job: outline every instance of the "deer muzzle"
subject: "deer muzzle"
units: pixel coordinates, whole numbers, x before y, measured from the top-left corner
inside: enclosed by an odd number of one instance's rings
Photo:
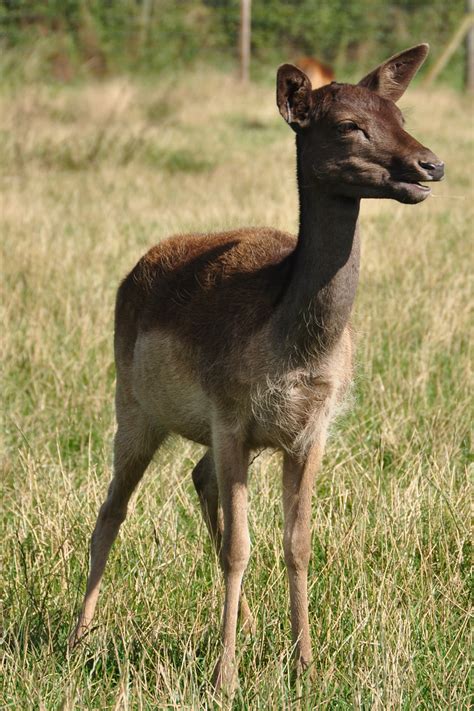
[[[437,158],[436,161],[432,160],[427,161],[421,160],[418,161],[420,167],[426,172],[428,180],[439,181],[444,177],[444,162],[440,161]]]

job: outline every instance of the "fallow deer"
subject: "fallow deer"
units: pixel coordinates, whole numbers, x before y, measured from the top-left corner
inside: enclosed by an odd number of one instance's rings
[[[313,479],[322,459],[328,425],[351,380],[353,343],[349,321],[359,276],[358,214],[361,198],[389,198],[412,205],[424,201],[431,190],[419,183],[443,178],[444,164],[403,129],[403,116],[395,104],[428,54],[428,45],[422,43],[387,60],[355,85],[333,83],[314,92],[304,71],[286,63],[278,69],[277,102],[281,115],[295,132],[300,213],[298,237],[269,228],[250,228],[215,234],[177,235],[152,248],[138,263],[118,289],[115,322],[115,353],[117,373],[114,475],[91,539],[91,566],[82,611],[70,641],[72,647],[90,626],[107,557],[127,512],[128,501],[153,456],[169,432],[177,433],[209,448],[192,473],[206,524],[219,554],[225,582],[221,655],[214,674],[215,686],[232,685],[236,676],[235,649],[239,603],[244,622],[251,623],[250,611],[240,588],[251,549],[247,523],[247,472],[251,450],[268,446],[283,452],[284,556],[288,572],[293,640],[298,670],[309,667],[311,656],[307,593],[307,569],[311,551],[310,520]]]
[[[312,57],[306,56],[302,56],[295,61],[295,65],[305,73],[310,81],[313,90],[321,87],[329,83],[334,80],[334,73],[332,67]]]

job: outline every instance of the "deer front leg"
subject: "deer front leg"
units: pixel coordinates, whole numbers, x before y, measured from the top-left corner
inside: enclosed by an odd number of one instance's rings
[[[249,559],[250,547],[247,518],[247,487],[248,449],[232,434],[219,427],[213,438],[213,453],[223,514],[223,531],[220,555],[225,584],[225,597],[222,627],[222,651],[213,676],[213,682],[217,690],[223,688],[231,693],[235,685],[237,671],[235,662],[236,630],[242,579]]]
[[[314,475],[320,464],[324,445],[314,446],[307,458],[303,462],[285,453],[283,468],[284,545],[284,551],[289,581],[292,634],[297,674],[305,669],[310,665],[312,657],[308,615],[307,582],[307,573],[311,550],[311,503]]]

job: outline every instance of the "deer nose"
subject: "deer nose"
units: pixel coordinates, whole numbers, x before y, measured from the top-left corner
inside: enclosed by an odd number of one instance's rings
[[[440,161],[436,162],[432,161],[422,161],[418,161],[421,168],[428,173],[432,180],[441,180],[444,175],[444,162]]]

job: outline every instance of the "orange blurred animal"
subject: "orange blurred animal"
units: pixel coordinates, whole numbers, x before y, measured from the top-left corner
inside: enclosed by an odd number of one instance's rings
[[[314,58],[305,56],[299,58],[295,61],[295,65],[303,71],[308,77],[314,90],[330,83],[335,79],[333,69],[329,65],[325,64]]]

